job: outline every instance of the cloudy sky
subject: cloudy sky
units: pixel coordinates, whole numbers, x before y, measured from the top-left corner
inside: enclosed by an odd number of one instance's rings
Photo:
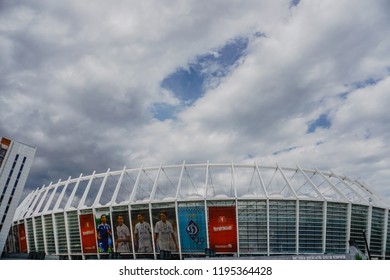
[[[2,0],[0,6],[0,135],[36,146],[38,150],[26,187],[30,190],[58,180],[96,172],[140,167],[142,163],[148,166],[182,163],[226,162],[272,164],[324,169],[362,180],[390,199],[390,112],[390,4],[389,0],[361,1],[350,0],[208,1],[34,1]]]

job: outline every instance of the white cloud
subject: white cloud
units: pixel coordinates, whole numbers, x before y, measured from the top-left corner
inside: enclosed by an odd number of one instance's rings
[[[75,0],[53,4],[36,1],[2,3],[0,14],[0,93],[0,102],[8,109],[0,111],[0,134],[38,146],[37,163],[33,168],[29,187],[46,184],[50,181],[88,173],[127,166],[138,167],[143,162],[153,165],[186,161],[259,161],[263,163],[300,164],[305,167],[333,168],[348,175],[359,177],[375,185],[383,194],[390,195],[387,189],[389,148],[385,144],[389,134],[387,109],[390,103],[386,90],[389,86],[390,44],[388,11],[389,5],[386,0],[373,3],[357,3],[351,0],[335,1],[330,0],[317,3],[302,0],[297,7],[290,8],[290,1],[215,1],[211,3],[157,1],[122,1],[115,3],[98,1],[93,5]],[[187,66],[195,57],[209,52],[240,36],[250,38],[247,53],[239,66],[189,108],[179,113],[176,120],[156,121],[151,111],[155,103],[177,104],[175,97],[160,88],[161,81],[178,68]],[[330,117],[331,127],[307,134],[307,125],[325,112]],[[358,89],[353,84],[371,79],[382,79],[377,84]],[[251,36],[257,32],[265,33],[264,37]],[[340,93],[348,93],[345,99],[339,97]]]

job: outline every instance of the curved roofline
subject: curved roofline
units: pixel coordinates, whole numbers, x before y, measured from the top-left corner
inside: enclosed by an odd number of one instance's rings
[[[109,169],[105,172],[86,175],[81,174],[76,178],[69,178],[65,181],[60,180],[32,191],[22,202],[18,207],[14,220],[22,219],[27,217],[57,212],[58,210],[81,209],[126,205],[198,200],[264,199],[271,200],[279,199],[292,200],[308,200],[359,204],[376,207],[389,208],[389,203],[365,184],[356,179],[336,174],[332,171],[321,171],[315,168],[309,169],[298,166],[294,167],[274,165],[262,165],[255,162],[251,164],[221,163],[207,163],[186,163],[171,165],[160,164],[159,166],[146,167],[142,165],[138,168],[125,168],[113,171]]]

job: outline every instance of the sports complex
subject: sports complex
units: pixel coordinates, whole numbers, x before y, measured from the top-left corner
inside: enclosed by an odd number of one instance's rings
[[[7,244],[8,251],[23,253],[41,253],[64,259],[99,259],[114,255],[119,258],[140,259],[156,259],[168,250],[172,259],[200,258],[208,256],[219,257],[255,257],[325,255],[342,255],[348,253],[350,241],[354,241],[362,252],[378,259],[390,258],[390,237],[389,204],[364,183],[352,178],[329,171],[275,165],[245,164],[228,163],[224,164],[204,163],[195,165],[184,162],[178,165],[142,166],[138,168],[94,173],[51,183],[36,189],[26,196],[17,209]]]

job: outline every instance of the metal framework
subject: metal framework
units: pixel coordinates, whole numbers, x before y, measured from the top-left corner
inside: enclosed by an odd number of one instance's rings
[[[328,171],[321,171],[317,169],[304,169],[299,166],[293,167],[282,167],[278,165],[240,164],[231,163],[225,164],[189,164],[184,162],[180,165],[164,165],[131,169],[125,167],[121,170],[99,173],[60,180],[32,191],[19,206],[14,217],[14,226],[25,224],[28,252],[43,251],[47,254],[64,255],[69,257],[80,256],[87,259],[88,255],[81,248],[80,220],[76,217],[85,213],[95,214],[101,209],[109,209],[110,213],[120,209],[127,210],[132,224],[132,211],[143,208],[147,208],[152,218],[152,210],[172,206],[179,221],[179,206],[190,205],[203,207],[207,222],[209,207],[213,205],[230,205],[235,206],[237,243],[236,256],[257,255],[299,254],[322,253],[347,253],[349,240],[353,238],[364,252],[364,241],[360,233],[364,229],[371,251],[371,255],[380,258],[390,256],[389,203],[372,191],[365,183]],[[206,240],[210,245],[209,223],[205,222]],[[187,254],[179,242],[178,254],[180,258]],[[177,239],[181,240],[180,229],[177,233]],[[132,251],[132,257],[137,258],[137,254]],[[153,256],[158,255],[154,249]]]

